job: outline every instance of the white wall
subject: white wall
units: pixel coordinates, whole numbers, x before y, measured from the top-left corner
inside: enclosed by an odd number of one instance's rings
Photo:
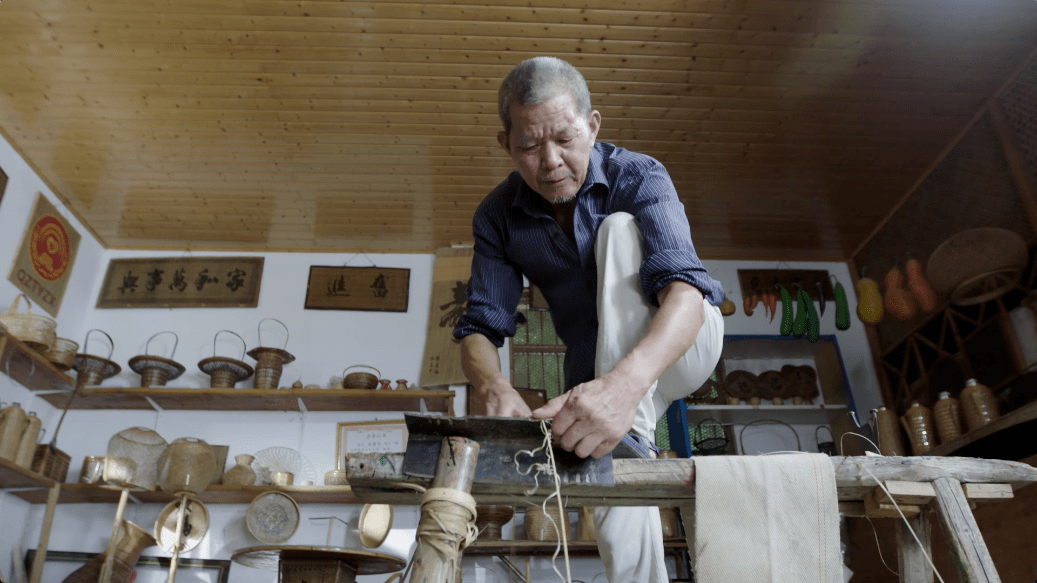
[[[83,237],[58,321],[58,334],[81,343],[87,330],[97,327],[111,335],[115,343],[113,359],[128,370],[127,360],[144,352],[148,339],[157,332],[172,330],[180,337],[175,359],[185,365],[189,372],[169,385],[181,387],[208,387],[208,377],[198,371],[196,362],[213,354],[213,338],[218,330],[229,329],[241,335],[250,349],[258,345],[257,324],[266,317],[283,321],[291,332],[287,348],[298,359],[285,367],[282,386],[296,380],[323,385],[349,365],[364,364],[377,367],[385,378],[417,381],[424,346],[434,255],[368,255],[377,266],[411,269],[409,307],[406,313],[303,310],[303,299],[310,265],[370,265],[366,257],[349,254],[266,254],[259,306],[254,309],[173,309],[99,310],[93,308],[109,259],[138,256],[179,256],[184,253],[105,251],[75,219],[70,219]],[[349,412],[212,412],[72,411],[62,427],[58,447],[72,456],[69,481],[76,481],[84,456],[104,454],[110,436],[127,427],[142,426],[154,429],[169,441],[186,435],[230,447],[228,464],[237,453],[251,453],[276,445],[300,450],[315,466],[318,484],[325,471],[334,468],[335,428],[339,421],[402,418],[402,414]],[[0,139],[0,165],[10,178],[0,209],[0,268],[9,265],[17,248],[37,190],[42,192],[68,216],[60,202],[6,143]],[[56,550],[101,551],[110,533],[114,504],[80,504],[59,506],[49,547]],[[834,308],[822,317],[822,334],[836,333],[859,411],[875,406],[882,400],[862,325],[854,318],[849,332],[834,332]],[[244,528],[246,505],[208,505],[213,522],[206,540],[186,557],[227,558],[234,549],[257,544]],[[25,524],[25,530],[0,527],[0,570],[10,574],[10,547],[35,548],[44,507],[28,505],[10,494],[0,494],[0,520],[5,524]],[[301,526],[289,544],[325,545],[327,522],[312,519],[334,515],[352,525],[352,529],[334,528],[332,544],[359,547],[355,533],[358,505],[303,505]],[[774,268],[774,262],[705,261],[707,267],[725,286],[740,311],[725,320],[728,334],[775,334],[778,323],[766,324],[760,308],[752,318],[742,315],[737,286],[737,268]],[[0,401],[17,401],[39,413],[50,433],[56,421],[57,411],[0,374]],[[388,542],[392,548],[407,549],[417,519],[413,508],[397,508],[396,530]],[[492,559],[468,560],[465,569],[477,581],[507,581],[506,571]],[[830,270],[847,286],[852,310],[856,307],[845,263],[796,263],[790,267]],[[275,581],[276,575],[235,565],[230,572],[232,583]],[[127,516],[149,530],[162,505],[131,506]],[[589,582],[603,570],[598,559],[578,559],[573,576]],[[104,386],[138,386],[140,377],[126,369]],[[275,323],[264,324],[264,345],[282,346],[283,338]],[[19,292],[6,279],[0,282],[0,308],[5,308]],[[218,347],[219,355],[238,356],[240,349],[225,334]],[[538,580],[547,580],[550,569],[547,559],[532,562]],[[164,340],[153,343],[151,354],[168,355],[169,346]],[[107,351],[100,341],[91,340],[90,353],[105,355]],[[463,394],[458,395],[455,411],[463,412]],[[386,577],[366,577],[361,581],[382,581]],[[473,565],[485,566],[494,573],[484,572]],[[145,554],[160,554],[154,547]]]

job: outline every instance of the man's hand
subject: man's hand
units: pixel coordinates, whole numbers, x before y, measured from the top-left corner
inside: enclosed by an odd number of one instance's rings
[[[475,395],[473,413],[493,416],[512,417],[529,417],[531,413],[528,406],[518,393],[500,372],[500,364],[497,349],[486,337],[480,334],[472,334],[462,339],[461,345],[462,365],[467,377],[471,382]]]
[[[533,418],[552,418],[552,431],[555,441],[566,450],[575,452],[578,456],[599,458],[611,452],[632,426],[637,405],[650,386],[641,387],[636,380],[614,371],[602,377],[575,387],[570,391],[551,400],[542,407],[532,412]]]
[[[476,393],[475,403],[482,406],[482,411],[476,411],[476,414],[505,417],[518,417],[527,418],[531,416],[531,412],[528,406],[519,394],[507,381],[501,379],[498,383],[480,388],[473,388]]]

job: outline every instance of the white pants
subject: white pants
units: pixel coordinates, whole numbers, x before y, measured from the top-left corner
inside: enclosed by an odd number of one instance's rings
[[[656,311],[643,297],[639,272],[643,259],[642,239],[634,216],[626,213],[614,213],[605,219],[598,231],[595,248],[598,270],[598,309],[599,323],[595,375],[599,377],[608,372],[643,338]],[[597,543],[609,583],[664,583],[668,581],[658,507],[597,507],[594,514]],[[683,398],[698,389],[715,369],[722,347],[724,324],[719,309],[704,300],[704,323],[693,345],[649,390],[638,405],[632,430],[654,442],[656,424],[672,401]]]

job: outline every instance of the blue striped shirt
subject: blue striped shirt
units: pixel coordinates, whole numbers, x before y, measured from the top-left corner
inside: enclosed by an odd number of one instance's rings
[[[588,174],[577,196],[574,219],[575,246],[556,223],[546,201],[526,184],[516,170],[494,189],[478,207],[473,220],[474,254],[467,296],[467,311],[454,328],[455,339],[480,332],[498,347],[517,330],[515,315],[523,284],[523,275],[541,290],[548,303],[557,333],[566,346],[565,373],[566,390],[593,379],[597,332],[597,270],[594,249],[596,231],[607,215],[616,212],[628,212],[636,218],[644,240],[645,259],[639,272],[644,295],[655,306],[657,292],[676,279],[697,287],[713,306],[722,303],[724,288],[709,276],[695,252],[685,211],[665,168],[653,158],[598,141],[591,151]]]

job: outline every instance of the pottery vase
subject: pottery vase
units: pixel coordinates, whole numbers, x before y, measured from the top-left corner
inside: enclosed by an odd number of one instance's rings
[[[235,466],[223,474],[223,484],[237,486],[251,486],[255,484],[256,478],[256,474],[251,465],[255,458],[251,455],[247,454],[239,454],[235,456]]]

